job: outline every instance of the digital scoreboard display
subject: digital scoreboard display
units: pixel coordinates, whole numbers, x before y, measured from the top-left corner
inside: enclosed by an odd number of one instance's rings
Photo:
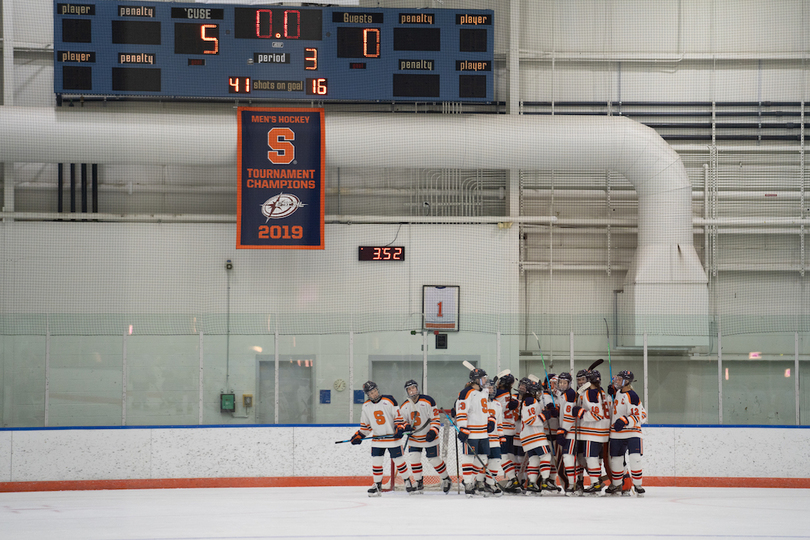
[[[61,96],[128,96],[166,98],[217,98],[287,100],[493,102],[493,10],[486,10],[263,6],[99,1],[78,3],[54,2],[54,92]]]

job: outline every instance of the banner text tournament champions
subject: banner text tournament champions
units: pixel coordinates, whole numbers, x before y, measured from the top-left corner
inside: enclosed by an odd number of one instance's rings
[[[325,181],[324,109],[305,108],[274,109],[238,107],[238,161],[239,179],[237,199],[237,248],[270,249],[324,249]]]

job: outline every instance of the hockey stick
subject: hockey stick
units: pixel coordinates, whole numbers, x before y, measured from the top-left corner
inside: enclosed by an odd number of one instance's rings
[[[450,417],[447,413],[443,413],[448,420],[458,433],[461,434],[460,430],[454,421]],[[477,453],[473,453],[474,456],[481,465],[486,474],[487,470],[486,466],[479,457]],[[464,443],[468,449],[472,452],[475,450],[469,442],[465,441]]]
[[[552,393],[551,392],[549,376],[546,367],[542,350],[539,339],[536,333],[532,332],[532,333],[536,340],[541,354],[541,360],[543,365],[546,378],[546,381],[552,401],[553,404],[556,408],[556,402]]]
[[[457,494],[461,495],[460,492],[461,478],[459,469],[458,448],[458,439],[459,438],[455,437],[455,452],[456,460],[455,458],[456,463],[457,481]]]
[[[606,326],[607,338],[608,354],[609,372],[611,384],[613,383],[612,370],[611,356],[610,345],[610,338],[609,327],[605,317],[603,319]]]
[[[347,443],[352,441],[352,439],[347,439],[349,440],[335,441],[335,444]],[[365,440],[373,438],[373,436],[369,436],[365,437],[363,437],[359,440]]]

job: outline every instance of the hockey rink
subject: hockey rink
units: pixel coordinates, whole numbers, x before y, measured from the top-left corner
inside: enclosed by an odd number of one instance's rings
[[[810,503],[810,489],[698,488],[648,487],[645,497],[596,497],[568,498],[556,495],[539,497],[505,495],[500,498],[469,498],[455,493],[455,486],[449,495],[433,492],[411,496],[403,492],[384,493],[381,498],[368,498],[363,487],[184,489],[0,493],[0,538],[26,540],[237,540],[340,538],[431,538],[454,539],[485,538],[627,538],[704,539],[810,538],[805,516]]]

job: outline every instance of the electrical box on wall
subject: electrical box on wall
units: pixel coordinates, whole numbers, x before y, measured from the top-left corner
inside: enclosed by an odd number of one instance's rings
[[[251,394],[243,394],[243,405],[245,409],[247,409],[253,406],[253,395]]]
[[[235,394],[231,393],[220,393],[220,408],[221,412],[235,412]]]
[[[435,349],[448,349],[448,334],[436,333],[435,336]]]

